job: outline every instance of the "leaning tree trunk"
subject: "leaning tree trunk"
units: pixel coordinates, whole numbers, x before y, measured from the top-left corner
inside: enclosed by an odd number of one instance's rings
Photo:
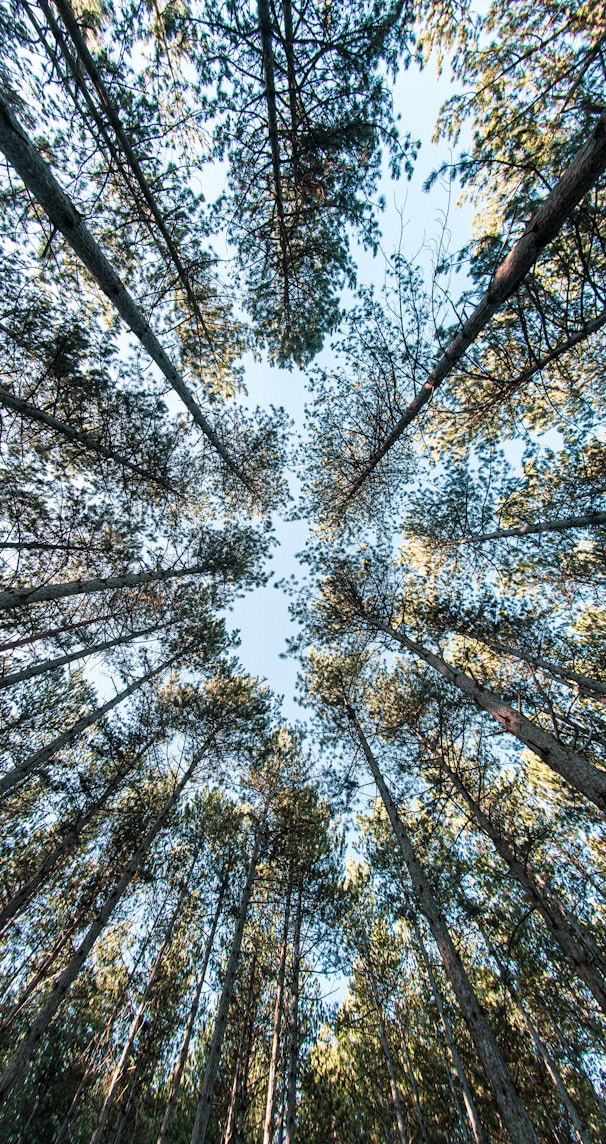
[[[369,985],[377,1018],[377,1025],[380,1042],[388,1073],[393,1106],[395,1113],[400,1144],[410,1144],[405,1122],[401,1099],[398,1087],[394,1063],[388,1038],[383,1009],[374,976],[374,972],[366,940],[363,938],[364,953],[363,958],[367,972]]]
[[[257,966],[257,957],[254,953],[250,969],[245,1007],[242,1020],[228,1114],[222,1144],[232,1144],[240,1138],[247,1098],[249,1062],[254,1034],[253,1007],[255,1000],[255,982]]]
[[[545,247],[553,241],[565,220],[595,183],[606,167],[606,114],[602,114],[585,144],[578,152],[569,167],[531,219],[522,235],[505,259],[493,274],[489,288],[442,355],[417,393],[382,444],[369,459],[349,490],[348,500],[355,495],[382,459],[432,397],[435,391],[460,362],[469,348],[504,303],[515,293]]]
[[[420,952],[430,983],[434,999],[444,1031],[458,1080],[460,1084],[466,1111],[475,1144],[486,1144],[486,1139],[461,1060],[458,1051],[450,1020],[443,1001],[416,916],[414,916],[412,922],[415,935]]]
[[[127,644],[136,639],[164,629],[172,625],[170,620],[169,622],[155,625],[125,633],[121,636],[79,649],[75,651],[53,659],[34,664],[15,672],[0,676],[0,690],[1,690],[62,667],[84,658],[102,653],[115,647]]]
[[[62,421],[0,387],[0,405],[17,413],[25,419],[40,424],[73,443],[83,446],[87,451],[99,455],[145,480],[158,485],[167,491],[174,491],[166,481],[143,468],[114,450],[107,447],[89,435],[76,429],[68,423]]]
[[[276,1078],[280,1046],[280,1038],[284,1005],[284,992],[286,961],[287,957],[290,913],[292,889],[292,877],[289,873],[284,916],[284,923],[277,980],[277,984],[273,1020],[273,1027],[268,1080],[263,1138],[263,1144],[272,1144],[274,1129],[274,1113]]]
[[[37,1015],[20,1041],[0,1077],[0,1104],[4,1101],[48,1029],[56,1012],[76,979],[96,941],[103,932],[110,918],[144,860],[152,844],[165,825],[169,816],[208,748],[210,739],[205,746],[198,752],[132,856],[119,881],[107,897],[85,936],[54,985]]]
[[[281,252],[284,293],[284,307],[287,314],[290,308],[288,250],[282,184],[274,66],[272,24],[270,6],[267,0],[257,0],[258,22],[261,37],[263,74],[267,112],[268,133],[270,146],[275,203]]]
[[[598,526],[606,524],[606,512],[597,511],[544,522],[532,523],[476,535],[471,534],[451,542],[448,545],[472,545],[494,540],[498,540],[516,537],[520,538],[550,532],[563,532],[573,529],[579,529]]]
[[[227,881],[222,880],[210,930],[205,945],[203,960],[198,976],[187,1018],[176,1064],[172,1075],[168,1100],[162,1123],[156,1144],[165,1144],[168,1136],[178,1097],[181,1082],[187,1058],[191,1038],[199,1008],[201,995],[214,943],[217,927],[222,913],[224,896],[227,888]]]
[[[0,780],[0,796],[4,795],[26,779],[57,753],[77,739],[85,730],[101,721],[107,713],[143,686],[146,682],[162,673],[184,653],[182,648],[178,654],[145,674],[104,704],[79,720],[70,728],[6,773]]]
[[[537,668],[560,680],[578,685],[578,690],[590,697],[606,697],[606,683],[564,667],[524,649],[518,649],[493,639],[484,638],[471,631],[461,628],[459,634],[472,639],[493,650]]]
[[[553,939],[570,962],[578,976],[590,991],[602,1011],[606,1014],[606,983],[596,964],[604,963],[602,954],[565,907],[538,883],[527,863],[520,861],[496,828],[493,822],[468,792],[458,775],[443,762],[444,767],[457,792],[461,795],[477,826],[492,841],[496,851],[505,863],[523,890],[532,907],[539,913]]]
[[[80,259],[125,323],[141,344],[185,405],[193,419],[227,467],[242,483],[247,484],[247,480],[222,443],[198,405],[180,373],[168,356],[143,313],[137,305],[101,249],[88,230],[76,208],[55,179],[50,167],[42,157],[4,99],[0,99],[0,148],[57,230],[61,232],[76,255]]]
[[[40,602],[44,602],[98,592],[131,587],[158,581],[164,582],[179,578],[183,576],[209,573],[209,564],[200,564],[187,568],[171,568],[78,580],[33,587],[27,587],[14,590],[0,592],[0,609],[7,610]]]
[[[163,964],[165,956],[172,941],[175,925],[179,918],[183,904],[190,891],[190,880],[197,858],[196,854],[185,879],[183,888],[179,896],[165,935],[156,954],[141,1000],[134,1015],[124,1046],[111,1076],[107,1092],[100,1111],[95,1129],[90,1140],[90,1144],[100,1144],[120,1084],[123,1078],[126,1065],[143,1022],[148,1003]]]
[[[221,1057],[229,1010],[237,972],[244,929],[256,874],[264,826],[258,826],[256,833],[252,854],[249,863],[246,880],[242,895],[227,968],[211,1041],[191,1138],[191,1144],[205,1144],[210,1113]]]
[[[368,616],[369,620],[377,630],[382,631],[437,671],[442,677],[494,718],[511,734],[528,747],[552,770],[596,805],[602,812],[606,813],[606,773],[599,769],[516,710],[487,688],[483,686],[459,669],[450,665],[441,657],[423,647],[400,631],[395,630],[376,617]]]
[[[293,939],[289,1044],[287,1076],[286,1109],[286,1121],[285,1144],[295,1144],[296,1122],[296,1105],[299,1041],[299,1002],[300,980],[302,905],[303,889],[301,884],[298,889],[295,917]]]
[[[487,936],[484,926],[479,921],[475,919],[490,954],[498,967],[499,973],[512,999],[516,1009],[531,1038],[533,1046],[538,1057],[542,1060],[570,1120],[580,1144],[592,1144],[565,1086],[557,1065],[547,1047],[541,1038],[533,1021],[527,1010],[510,974]]]
[[[112,778],[99,795],[72,824],[63,826],[60,831],[60,840],[54,848],[46,857],[35,872],[13,895],[0,912],[0,934],[12,918],[19,915],[31,899],[36,890],[42,885],[64,855],[73,850],[82,832],[117,789],[122,781],[134,768],[155,740],[151,738]]]
[[[36,631],[32,635],[26,636],[0,644],[0,652],[9,651],[43,640],[53,639],[62,635],[97,623],[101,624],[107,620],[125,618],[125,613],[120,611],[114,611],[100,616],[93,616],[86,619],[59,627]]]
[[[446,923],[421,866],[416,857],[410,837],[398,815],[394,802],[353,708],[349,704],[346,709],[353,730],[361,746],[384,805],[411,881],[414,894],[420,910],[426,918],[439,950],[445,971],[451,983],[480,1060],[483,1066],[506,1132],[513,1144],[538,1144],[538,1139],[519,1096],[490,1026],[456,949]]]
[[[425,1122],[417,1083],[405,1033],[403,1015],[401,1006],[398,1003],[397,1010],[400,1027],[400,1035],[403,1054],[407,1073],[413,1097],[418,1124],[423,1144],[428,1144]]]

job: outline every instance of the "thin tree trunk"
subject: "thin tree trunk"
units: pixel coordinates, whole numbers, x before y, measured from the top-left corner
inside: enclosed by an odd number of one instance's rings
[[[606,114],[603,113],[584,145],[528,224],[524,232],[505,259],[494,273],[488,290],[430,372],[427,379],[382,444],[368,460],[363,470],[352,484],[347,497],[352,498],[409,425],[429,401],[438,387],[461,361],[466,352],[503,304],[516,292],[543,249],[552,242],[566,219],[591,188],[606,167]]]
[[[458,1051],[451,1023],[443,1001],[416,916],[414,916],[412,923],[417,942],[430,983],[433,995],[440,1017],[458,1080],[461,1087],[467,1115],[475,1144],[487,1144],[484,1132]]]
[[[424,648],[400,631],[395,630],[375,617],[369,617],[376,629],[384,632],[433,668],[448,682],[455,686],[481,709],[489,713],[511,734],[531,749],[550,769],[554,771],[572,787],[583,794],[606,814],[606,774],[509,705],[488,689],[457,668],[452,666],[439,656]]]
[[[460,634],[472,639],[493,650],[537,668],[558,679],[577,684],[580,691],[592,697],[593,693],[606,697],[606,683],[591,677],[576,672],[571,669],[562,667],[552,661],[539,656],[524,649],[520,650],[493,639],[486,639],[472,632],[461,629]]]
[[[268,131],[271,155],[275,202],[282,259],[282,266],[284,289],[284,304],[286,312],[290,311],[288,255],[281,173],[278,125],[277,120],[273,49],[273,39],[271,15],[268,0],[257,0],[259,30],[261,35],[263,72],[268,122]]]
[[[224,446],[199,407],[182,376],[166,353],[145,317],[85,225],[80,214],[55,179],[50,167],[42,157],[4,99],[0,99],[0,148],[55,227],[63,234],[68,244],[90,273],[131,331],[140,342],[187,408],[193,419],[231,472],[247,486],[247,480]]]
[[[95,623],[100,623],[117,618],[124,618],[124,613],[119,611],[115,611],[96,617],[92,617],[70,624],[55,628],[46,629],[42,631],[38,631],[31,635],[20,638],[6,643],[0,644],[0,651],[10,651],[16,648],[44,640],[50,639]]]
[[[255,953],[250,969],[245,1010],[243,1016],[229,1110],[223,1140],[225,1144],[231,1144],[240,1139],[244,1120],[247,1098],[249,1061],[254,1033],[253,1024],[251,1019],[254,997],[254,989],[257,961],[257,957]]]
[[[281,946],[273,1020],[273,1027],[266,1101],[265,1117],[263,1135],[263,1144],[271,1144],[274,1132],[274,1111],[276,1079],[280,1045],[280,1040],[284,1002],[284,992],[285,974],[287,954],[292,886],[292,877],[289,872],[289,877],[285,907],[283,933]]]
[[[136,691],[148,681],[162,673],[183,654],[182,649],[178,654],[145,674],[104,704],[79,720],[69,729],[56,737],[44,747],[13,768],[0,779],[0,797],[7,793],[37,770],[50,759],[80,736],[85,730],[99,722],[106,714]]]
[[[168,482],[151,473],[114,450],[105,446],[94,438],[40,409],[0,387],[0,405],[17,413],[27,420],[40,424],[72,442],[80,445],[88,451],[100,456],[148,481],[158,485],[167,491],[174,491]]]
[[[140,844],[134,852],[119,881],[109,894],[75,953],[51,989],[46,1001],[20,1041],[0,1077],[0,1104],[4,1101],[45,1034],[57,1010],[73,984],[99,936],[104,930],[116,907],[122,898],[156,838],[161,831],[209,745],[210,739],[196,755]]]
[[[126,644],[136,639],[171,626],[170,620],[168,623],[158,624],[126,633],[113,639],[94,645],[90,645],[59,657],[36,664],[30,665],[22,670],[5,675],[0,675],[0,690],[12,686],[50,671],[56,670],[68,664],[87,657],[99,654],[114,647]]]
[[[384,805],[412,884],[412,888],[420,910],[426,918],[439,950],[445,971],[451,983],[480,1060],[483,1066],[506,1132],[513,1144],[538,1144],[538,1139],[517,1092],[496,1040],[455,947],[446,923],[432,892],[423,870],[416,857],[410,837],[398,815],[392,798],[353,708],[348,705],[346,709],[352,728],[361,746]]]
[[[417,1082],[414,1072],[409,1050],[403,1025],[403,1015],[398,1005],[401,1040],[402,1049],[405,1061],[406,1069],[413,1097],[418,1124],[422,1139],[424,1144],[428,1144],[427,1135]]]
[[[293,939],[289,1049],[287,1077],[286,1122],[285,1144],[295,1144],[296,1122],[296,1106],[299,1042],[299,1014],[298,1010],[300,983],[302,902],[303,889],[301,884],[298,891],[296,907]]]
[[[289,108],[291,124],[291,148],[294,186],[298,189],[300,185],[299,154],[298,141],[298,95],[294,49],[294,36],[291,0],[282,0],[282,9],[284,20],[284,47],[287,64],[288,90],[289,96]]]
[[[395,1113],[400,1144],[409,1144],[409,1138],[406,1128],[404,1115],[391,1051],[387,1034],[383,1010],[374,977],[374,972],[365,935],[362,939],[365,957],[363,956],[368,976],[368,980],[377,1018],[379,1038],[388,1071],[392,1101]]]
[[[241,900],[228,963],[207,1060],[191,1138],[191,1144],[205,1144],[210,1113],[221,1057],[223,1041],[226,1029],[227,1019],[238,967],[243,934],[258,863],[264,826],[258,826]]]
[[[495,849],[519,884],[533,908],[539,913],[553,939],[573,966],[578,976],[590,991],[602,1011],[606,1014],[606,983],[595,964],[603,964],[603,957],[593,942],[567,910],[545,887],[538,884],[535,876],[527,864],[520,861],[489,818],[469,793],[457,774],[441,761],[456,791],[460,794],[471,813],[477,826],[493,843]],[[570,933],[572,928],[575,936]]]
[[[523,538],[527,536],[536,535],[548,532],[564,532],[571,529],[578,529],[597,526],[606,524],[606,512],[597,511],[544,522],[532,523],[475,535],[471,534],[448,543],[448,546],[459,545],[470,545],[514,537]]]
[[[60,840],[54,848],[46,857],[35,872],[15,893],[0,911],[0,934],[12,918],[19,915],[31,899],[34,893],[50,874],[62,857],[73,849],[83,831],[119,786],[121,782],[130,772],[154,742],[153,737],[132,758],[129,762],[116,773],[100,794],[71,826],[63,827],[60,832]]]
[[[510,974],[501,960],[496,950],[490,941],[482,924],[475,919],[486,944],[488,951],[497,965],[500,975],[529,1034],[538,1057],[542,1060],[570,1120],[580,1144],[592,1144],[565,1086],[557,1065],[547,1047],[541,1038],[531,1017],[526,1008]]]
[[[207,563],[192,566],[188,568],[170,568],[77,580],[0,592],[0,609],[10,609],[39,602],[43,602],[114,589],[126,588],[159,581],[163,582],[189,575],[197,575],[207,573],[211,570]]]
[[[224,896],[227,888],[227,880],[222,880],[210,930],[205,945],[203,960],[198,976],[187,1018],[179,1053],[171,1081],[168,1100],[162,1123],[156,1144],[166,1144],[167,1139],[177,1102],[181,1082],[188,1054],[190,1042],[200,1004],[201,995],[214,943],[217,928],[222,912]]]
[[[109,1082],[109,1086],[101,1109],[95,1129],[91,1137],[90,1144],[100,1144],[118,1089],[124,1075],[126,1064],[130,1056],[137,1036],[141,1027],[150,997],[172,940],[175,925],[179,917],[183,903],[190,892],[190,879],[197,858],[196,854],[185,879],[184,887],[179,896],[165,935],[156,954],[142,997],[132,1020],[126,1040]]]

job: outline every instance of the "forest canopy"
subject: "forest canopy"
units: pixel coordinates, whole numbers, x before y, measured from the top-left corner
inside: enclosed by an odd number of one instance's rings
[[[0,1138],[8,1144],[590,1144],[606,1141],[606,419],[606,46],[606,4],[600,0],[250,0],[0,0],[0,836]],[[287,522],[305,525],[309,538],[287,583],[292,625],[282,634],[299,673],[294,718],[267,682],[247,670],[247,634],[230,629],[230,611],[264,595]],[[434,130],[444,158],[425,180],[474,219],[463,239],[445,216],[437,238],[408,247],[385,202],[403,199],[423,153],[420,106],[401,98],[403,75],[433,77],[445,96]],[[256,369],[306,394],[305,420],[254,396]]]

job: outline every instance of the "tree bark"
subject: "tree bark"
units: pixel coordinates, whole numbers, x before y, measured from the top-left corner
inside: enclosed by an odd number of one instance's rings
[[[208,740],[204,747],[198,752],[132,856],[119,881],[108,896],[78,948],[51,989],[46,1001],[20,1041],[0,1077],[0,1104],[4,1101],[43,1037],[61,1003],[69,991],[99,936],[104,930],[110,918],[159,833],[162,829],[210,744]]]
[[[460,794],[471,813],[476,825],[493,843],[495,849],[519,884],[532,907],[539,913],[552,937],[585,985],[589,989],[600,1008],[606,1015],[606,983],[595,964],[604,964],[603,957],[590,938],[582,929],[566,908],[549,893],[544,886],[539,886],[528,864],[520,861],[488,816],[470,794],[457,774],[441,759],[443,766],[456,790]],[[577,939],[570,932],[572,927]]]
[[[229,1111],[223,1138],[223,1144],[232,1144],[241,1139],[248,1093],[248,1080],[249,1064],[254,1032],[252,1017],[253,1011],[255,977],[257,965],[257,956],[255,952],[252,961],[249,977],[245,1010],[243,1015],[230,1101]]]
[[[579,529],[606,524],[606,512],[597,511],[558,519],[551,521],[525,524],[518,526],[475,535],[471,534],[454,541],[448,542],[448,546],[482,543],[487,541],[505,539],[511,537],[523,537],[550,532],[564,532],[571,529]]]
[[[85,225],[80,214],[55,179],[50,167],[42,157],[4,99],[0,99],[0,148],[33,196],[42,207],[52,223],[64,236],[69,245],[87,269],[128,327],[144,348],[185,405],[193,419],[227,467],[246,486],[248,481],[223,445],[200,408],[178,370],[169,358],[145,317]]]
[[[368,461],[363,470],[352,484],[347,496],[348,501],[355,495],[382,459],[428,402],[436,390],[462,359],[465,353],[502,305],[515,293],[543,249],[553,241],[567,217],[589,191],[606,167],[606,114],[603,114],[571,164],[534,215],[520,238],[495,272],[489,287],[471,315],[465,322],[429,374],[427,379],[382,444]]]
[[[257,0],[259,30],[261,35],[263,72],[268,122],[268,131],[270,146],[275,201],[282,260],[282,269],[284,288],[284,311],[289,312],[289,283],[288,252],[282,184],[278,126],[277,119],[271,12],[268,0]]]
[[[82,446],[88,451],[101,456],[122,468],[132,472],[143,479],[158,485],[167,491],[174,491],[167,482],[113,450],[105,446],[94,438],[62,421],[0,387],[0,405],[12,410],[26,419],[42,425],[70,441]]]
[[[216,932],[222,911],[227,883],[225,879],[221,884],[210,930],[205,945],[203,960],[198,976],[183,1035],[175,1068],[172,1075],[168,1100],[162,1123],[156,1144],[165,1144],[168,1136],[178,1097],[181,1081],[187,1058],[191,1038],[199,1008],[201,995],[214,943]]]
[[[566,668],[561,667],[552,661],[536,655],[524,649],[520,650],[493,639],[487,639],[461,628],[459,633],[493,650],[537,668],[558,679],[576,684],[580,692],[594,698],[596,695],[606,697],[606,683]]]
[[[299,1015],[298,1011],[300,983],[301,945],[302,904],[303,888],[300,884],[297,896],[293,938],[289,1047],[287,1079],[285,1144],[295,1144],[296,1124],[296,1105],[299,1041]]]
[[[432,892],[423,870],[416,857],[410,837],[398,815],[392,798],[353,708],[347,705],[346,711],[353,730],[361,746],[384,805],[412,884],[412,888],[420,910],[426,918],[440,954],[446,974],[451,983],[480,1060],[483,1066],[506,1132],[513,1144],[538,1144],[538,1139],[518,1094],[489,1024],[455,947],[446,923]]]
[[[273,1027],[266,1101],[265,1117],[263,1135],[263,1144],[272,1144],[274,1129],[274,1109],[276,1080],[280,1043],[280,1039],[284,1002],[284,991],[286,960],[287,956],[292,883],[290,874],[285,907],[283,934],[281,946],[273,1020]]]
[[[100,1144],[120,1083],[123,1077],[126,1064],[131,1053],[142,1023],[148,1003],[168,949],[171,943],[175,925],[178,919],[183,903],[190,892],[189,880],[196,860],[195,856],[174,910],[166,933],[161,943],[155,958],[140,1002],[133,1017],[127,1037],[110,1079],[108,1089],[99,1114],[96,1126],[90,1140],[90,1144]]]
[[[460,1084],[466,1111],[475,1144],[486,1144],[486,1139],[458,1051],[451,1024],[435,976],[417,919],[413,917],[412,923],[417,942],[430,983],[436,1006],[438,1010],[458,1080]]]
[[[395,630],[380,620],[370,617],[371,621],[377,629],[384,632],[433,668],[448,682],[455,686],[481,709],[493,716],[505,729],[528,747],[552,770],[596,805],[602,812],[606,814],[606,774],[509,705],[488,689],[484,687],[460,670],[452,666],[439,656],[427,650],[400,631]]]
[[[123,645],[143,636],[159,631],[171,626],[170,620],[168,623],[158,624],[126,633],[113,639],[105,641],[99,644],[87,646],[57,658],[30,665],[22,670],[4,675],[0,675],[0,690],[4,689],[40,675],[60,668],[78,660],[101,653],[117,646]]]
[[[32,587],[0,592],[0,609],[10,609],[39,602],[43,602],[102,591],[136,586],[158,581],[167,581],[189,575],[209,573],[209,564],[198,564],[187,568],[172,568],[85,579]]]
[[[34,893],[50,874],[64,855],[70,852],[76,844],[82,832],[117,789],[122,781],[135,766],[153,743],[155,739],[150,739],[141,750],[137,752],[127,764],[119,769],[97,798],[91,803],[72,825],[60,830],[60,841],[42,862],[36,871],[12,896],[0,912],[0,934],[12,918],[19,915],[31,899]]]
[[[489,952],[498,967],[499,973],[530,1036],[537,1056],[542,1060],[570,1120],[580,1144],[592,1144],[565,1086],[557,1065],[547,1047],[541,1038],[535,1025],[525,1006],[512,978],[489,939],[482,924],[476,918],[476,923],[481,932]]]
[[[184,652],[180,651],[178,655],[173,657],[159,666],[149,671],[105,703],[77,721],[74,725],[16,766],[0,778],[0,798],[22,782],[65,747],[75,741],[85,730],[99,722],[106,714],[136,691],[151,679],[159,675],[175,662]]]
[[[100,623],[117,618],[124,618],[124,613],[115,610],[115,612],[107,613],[98,617],[91,617],[81,621],[71,624],[67,624],[61,627],[46,629],[18,639],[0,644],[0,652],[13,650],[19,647],[44,640],[50,639],[95,623]]]
[[[211,1041],[191,1138],[191,1144],[205,1144],[210,1113],[221,1057],[223,1041],[226,1029],[228,1014],[237,972],[244,929],[256,874],[256,870],[260,852],[263,829],[260,825],[256,832],[254,844],[240,905],[227,968]]]
[[[383,1010],[374,978],[374,971],[371,961],[366,941],[363,939],[366,955],[365,960],[370,988],[377,1017],[379,1038],[388,1071],[392,1101],[395,1113],[400,1144],[410,1144],[409,1138],[406,1128],[403,1110],[391,1051],[387,1034]]]

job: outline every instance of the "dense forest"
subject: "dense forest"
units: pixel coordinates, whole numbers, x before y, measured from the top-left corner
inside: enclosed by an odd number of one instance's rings
[[[0,0],[0,484],[0,828],[2,843],[0,894],[0,1140],[13,1144],[592,1144],[606,1141],[606,427],[606,2],[598,0],[208,0]],[[397,102],[398,76],[437,68],[452,84],[435,129],[450,158],[428,179],[462,197],[475,217],[469,239],[412,255],[381,220],[385,186],[404,189],[419,160],[417,109]],[[302,716],[289,722],[267,682],[247,673],[228,612],[268,582],[283,519],[310,521],[310,536],[289,591]],[[254,359],[307,391],[306,425],[247,397],[247,362]],[[361,271],[376,256],[373,282]]]

